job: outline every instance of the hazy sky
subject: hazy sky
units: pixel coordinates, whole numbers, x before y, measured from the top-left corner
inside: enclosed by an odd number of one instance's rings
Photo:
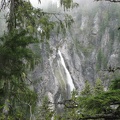
[[[36,7],[43,6],[41,7],[46,6],[47,6],[50,1],[53,3],[56,3],[58,1],[56,0],[41,0],[41,4],[38,4],[38,0],[30,0],[33,6]]]

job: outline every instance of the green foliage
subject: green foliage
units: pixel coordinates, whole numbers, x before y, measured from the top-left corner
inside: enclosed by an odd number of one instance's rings
[[[0,39],[0,94],[0,119],[13,120],[25,120],[32,119],[33,113],[35,109],[37,99],[37,95],[30,89],[31,85],[31,80],[28,79],[27,75],[29,71],[33,70],[35,66],[39,63],[39,53],[36,54],[36,52],[39,48],[39,43],[46,44],[50,43],[49,42],[50,37],[51,33],[54,29],[57,29],[57,34],[62,33],[64,36],[68,27],[68,30],[73,22],[73,20],[71,16],[66,14],[63,18],[63,15],[62,17],[54,13],[48,13],[44,12],[40,9],[33,8],[29,1],[25,1],[21,0],[16,1],[10,0],[6,1],[2,0],[2,8],[6,7],[7,5],[10,6],[10,13],[9,13],[6,21],[8,25],[8,32],[3,35]],[[40,109],[40,115],[38,119],[45,119],[49,120],[53,116],[53,112],[49,109],[49,107],[47,103],[46,104],[47,100],[46,97],[41,108]],[[62,4],[63,5],[68,9],[68,8],[76,6],[78,4],[73,4],[73,2],[63,1]],[[39,32],[38,28],[42,29]],[[55,18],[54,20],[51,18]],[[37,46],[36,50],[35,46]]]
[[[3,63],[0,65],[1,67],[0,74],[1,78],[8,78],[12,76],[13,75],[19,77],[24,73],[26,74],[26,68],[28,68],[28,65],[31,69],[38,61],[38,59],[32,51],[32,50],[28,48],[28,45],[38,42],[38,40],[29,35],[27,35],[26,31],[23,30],[19,31],[15,30],[7,34],[0,38],[1,42],[0,47],[1,54],[0,52],[0,63]]]
[[[20,118],[21,120],[25,119],[28,120],[26,119],[30,120],[29,119],[31,115],[34,111],[36,104],[37,97],[36,93],[33,92],[35,91],[30,90],[25,84],[21,87],[22,86],[16,86],[16,88],[13,88],[17,91],[15,92],[14,93],[11,89],[11,95],[12,93],[14,97],[10,99],[10,106],[11,104],[12,108],[10,108],[9,116],[10,116],[14,119]],[[27,111],[27,115],[26,113]]]
[[[36,115],[36,120],[51,120],[52,116],[53,117],[54,112],[51,108],[50,110],[50,104],[48,99],[49,98],[45,96],[42,102],[42,104],[39,108],[38,106],[35,113]]]
[[[104,90],[104,89],[101,79],[98,78],[96,81],[94,89],[94,94],[97,95],[101,94]]]
[[[86,100],[84,102],[86,103],[83,103],[87,105],[84,106],[84,110],[85,108],[84,114],[87,113],[90,115],[102,114],[105,115],[103,114],[107,114],[111,113],[112,109],[110,105],[113,103],[113,105],[116,101],[120,101],[120,95],[119,97],[120,90],[115,91],[113,90],[114,91],[104,92],[101,94],[96,96],[90,97]],[[104,113],[105,112],[107,113]]]
[[[97,116],[95,115],[100,114],[104,116],[105,115],[110,114],[111,114],[111,117],[112,116],[114,116],[114,115],[110,113],[112,113],[115,112],[111,107],[111,105],[116,105],[117,102],[119,106],[120,100],[120,95],[119,97],[120,91],[119,89],[113,89],[106,92],[103,91],[103,86],[101,85],[101,81],[99,80],[97,80],[95,88],[95,90],[97,89],[96,93],[97,91],[98,93],[96,94],[91,96],[86,99],[85,98],[80,96],[79,101],[80,99],[80,109],[82,105],[83,110],[81,110],[82,114],[86,115],[86,114],[90,116]],[[120,80],[114,80],[113,84],[112,82],[112,86],[114,86],[115,87],[111,87],[113,88],[117,87],[115,85],[115,83],[119,83]],[[115,116],[117,117],[119,116],[120,117],[116,108],[116,114]],[[101,89],[98,89],[99,88]]]
[[[66,30],[69,30],[74,22],[74,21],[71,15],[67,14],[64,14],[64,18],[62,14],[58,14],[60,15],[53,15],[53,16],[55,20],[55,30],[54,28],[53,32],[56,37],[56,34],[58,38],[58,35],[62,35],[64,38],[66,34]]]
[[[40,58],[41,58],[41,51],[42,51],[39,44],[37,43],[36,43],[32,45],[32,49],[34,53],[34,55],[35,53],[37,57]]]
[[[116,78],[116,79],[112,81],[110,88],[112,90],[116,90],[120,89],[120,78]]]
[[[77,103],[77,107],[75,108],[69,109],[71,108],[65,108],[63,115],[57,116],[59,117],[56,119],[63,120],[69,119],[72,120],[92,119],[115,119],[120,119],[120,100],[120,89],[119,85],[120,79],[115,79],[111,84],[111,88],[107,91],[103,91],[103,87],[102,83],[100,79],[97,79],[94,89],[94,92],[88,94],[90,91],[90,86],[88,82],[85,83],[85,87],[83,91],[81,92],[80,96],[74,92],[73,97],[72,95],[72,100]],[[75,96],[77,95],[77,97]]]
[[[77,113],[79,113],[77,106],[77,102],[78,92],[77,91],[73,91],[72,94],[72,98],[71,98],[74,103],[75,100],[76,105],[74,106],[71,105],[71,108],[67,108],[66,106],[61,114],[58,113],[54,115],[54,120],[68,120],[66,119],[72,120],[76,119],[77,120],[79,118]],[[68,105],[69,107],[69,102]]]
[[[24,119],[29,120],[29,116],[34,112],[34,108],[36,104],[37,96],[34,92],[35,91],[30,90],[25,83],[21,82],[16,78],[13,78],[11,84],[10,90],[9,91],[5,89],[6,86],[4,86],[4,93],[2,95],[0,92],[0,99],[1,97],[0,102],[0,116],[4,116],[6,118],[5,114],[3,113],[3,109],[4,110],[8,111],[7,118],[8,120],[10,117],[10,120],[18,119],[23,120]],[[9,106],[5,106],[8,104],[4,103],[5,99],[5,97],[8,97],[9,101],[9,103],[8,101]],[[8,96],[5,95],[8,93]]]
[[[91,96],[93,91],[92,92],[92,87],[89,82],[89,81],[86,80],[85,82],[85,86],[83,90],[81,91],[81,95],[85,97]]]
[[[18,30],[15,30],[5,34],[5,35],[0,38],[1,43],[0,44],[0,68],[1,66],[0,75],[0,87],[1,85],[0,94],[0,112],[1,110],[0,116],[2,116],[6,117],[2,111],[5,109],[8,112],[7,119],[15,119],[19,118],[22,120],[26,118],[27,119],[29,119],[29,115],[31,114],[29,109],[32,107],[32,112],[34,109],[34,107],[36,103],[37,97],[33,90],[31,90],[27,87],[30,85],[28,80],[27,77],[27,71],[33,69],[36,64],[38,63],[39,59],[32,51],[29,47],[29,45],[36,43],[38,43],[38,40],[32,36],[28,34],[25,30],[20,30],[22,29]],[[8,99],[9,103],[4,102]],[[26,111],[28,111],[28,114],[26,114]],[[10,106],[6,105],[9,104]],[[9,107],[4,107],[7,106]]]
[[[78,4],[73,2],[73,0],[60,0],[61,6],[63,5],[64,6],[64,10],[66,10],[67,8],[67,10],[71,8],[78,7]]]

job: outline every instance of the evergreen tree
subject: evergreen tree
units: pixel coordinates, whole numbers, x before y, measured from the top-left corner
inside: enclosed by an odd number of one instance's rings
[[[115,120],[120,119],[120,92],[119,85],[120,79],[115,79],[112,83],[109,90],[107,91],[103,91],[103,88],[101,84],[101,80],[99,79],[95,88],[93,88],[97,91],[95,92],[99,91],[97,92],[101,94],[96,94],[92,93],[92,94],[88,96],[88,93],[86,97],[86,92],[82,92],[82,95],[77,96],[76,99],[74,96],[72,99],[77,105],[75,109],[74,106],[70,108],[65,108],[64,114],[59,116],[59,114],[57,119],[62,120],[70,119],[71,120],[83,120],[92,119],[96,119],[101,120],[99,119],[110,120]],[[99,87],[100,84],[101,87]],[[115,86],[118,85],[117,87]],[[102,89],[97,89],[100,88]],[[98,85],[98,88],[97,86]]]
[[[103,119],[101,118],[106,119],[120,119],[120,113],[119,115],[120,111],[120,91],[118,86],[118,89],[114,89],[117,83],[118,85],[120,81],[120,79],[117,80],[115,79],[111,86],[112,90],[110,89],[107,91],[103,91],[103,88],[100,83],[99,85],[102,87],[96,87],[97,89],[96,93],[97,92],[101,94],[97,94],[90,96],[86,99],[83,98],[85,97],[80,96],[79,98],[80,106],[79,110],[80,108],[81,113],[79,117],[79,119]],[[101,83],[99,79],[98,81]],[[99,89],[97,88],[101,88],[101,90]],[[113,106],[115,107],[112,107]]]
[[[94,89],[94,94],[97,95],[101,94],[104,90],[104,89],[101,79],[98,78],[96,81]]]
[[[42,105],[36,109],[36,117],[37,115],[36,120],[51,120],[52,116],[53,118],[54,112],[51,108],[48,97],[46,96],[45,96],[42,102]]]
[[[92,92],[92,87],[89,82],[89,81],[86,80],[85,82],[85,86],[83,90],[81,91],[81,95],[87,97],[91,96],[93,91]]]
[[[8,30],[0,39],[0,93],[0,119],[3,120],[18,120],[16,119],[23,120],[32,120],[35,106],[36,106],[37,96],[35,92],[33,90],[29,89],[31,85],[32,81],[28,79],[28,75],[27,77],[28,72],[34,68],[36,64],[38,64],[39,60],[38,56],[30,49],[30,46],[35,44],[37,43],[44,42],[46,43],[50,37],[51,32],[56,26],[58,30],[58,33],[62,31],[65,31],[62,33],[65,33],[66,26],[69,26],[73,21],[73,20],[70,16],[66,15],[64,19],[65,20],[56,18],[56,14],[43,12],[41,9],[37,9],[33,7],[30,3],[30,1],[18,0],[7,0],[9,1],[2,0],[1,3],[1,9],[8,7],[6,6],[10,6],[8,17],[6,21],[8,26]],[[68,9],[69,8],[74,4],[71,0],[68,6],[68,0],[66,5],[65,1],[61,0],[61,4],[65,6],[64,7]],[[51,21],[50,17],[53,16],[57,19],[55,21]],[[38,28],[42,29],[40,30],[42,31],[38,31]],[[38,33],[40,38],[38,40]]]

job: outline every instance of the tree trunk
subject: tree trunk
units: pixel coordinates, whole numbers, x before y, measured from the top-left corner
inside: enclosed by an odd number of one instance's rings
[[[10,11],[8,25],[8,32],[12,31],[15,27],[16,29],[16,23],[15,10],[15,0],[11,0],[10,7]]]
[[[5,120],[9,119],[8,118],[9,111],[10,103],[9,97],[10,93],[10,81],[8,80],[6,80],[5,84],[4,88],[5,86],[5,99],[3,111],[2,110],[4,117],[5,115]]]

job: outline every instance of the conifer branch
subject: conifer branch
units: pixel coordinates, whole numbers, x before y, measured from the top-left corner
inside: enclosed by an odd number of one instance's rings
[[[120,0],[104,0],[105,1],[112,2],[116,3],[114,2],[120,2]],[[103,1],[103,0],[94,0],[97,1]]]
[[[78,106],[78,104],[73,100],[63,100],[65,101],[56,102],[58,103],[53,103],[49,101],[49,105],[50,104],[63,105],[67,108],[77,108]]]

